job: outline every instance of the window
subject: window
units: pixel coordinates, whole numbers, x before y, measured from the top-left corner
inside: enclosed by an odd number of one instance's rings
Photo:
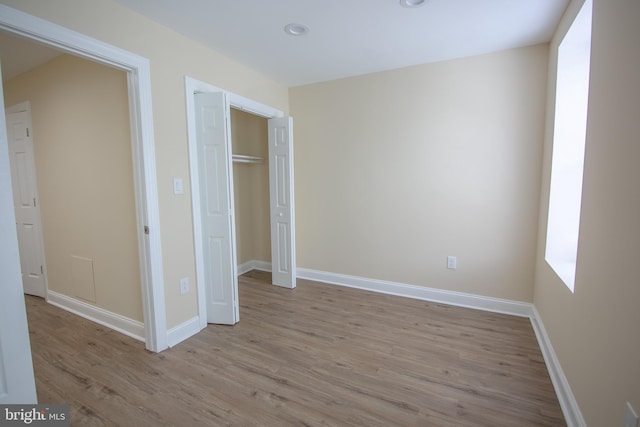
[[[591,41],[592,0],[586,0],[558,48],[558,55],[551,179],[545,259],[572,292],[574,291],[580,217],[588,103]]]

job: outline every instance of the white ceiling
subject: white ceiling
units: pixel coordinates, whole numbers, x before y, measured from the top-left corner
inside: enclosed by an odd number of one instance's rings
[[[216,50],[288,86],[293,86],[419,64],[475,55],[536,44],[549,41],[569,0],[427,0],[422,6],[412,9],[401,7],[398,0],[124,0],[114,0],[119,3]],[[290,22],[303,24],[311,30],[304,36],[289,36],[282,29]]]
[[[127,0],[114,0],[119,3],[210,47],[288,86],[293,86],[431,62],[470,56],[549,41],[569,0],[426,0],[425,5],[412,9],[401,7],[397,0]],[[4,81],[55,57],[59,52],[38,44],[0,33],[0,49]],[[306,25],[310,30],[306,36],[288,36],[282,29],[291,21]]]

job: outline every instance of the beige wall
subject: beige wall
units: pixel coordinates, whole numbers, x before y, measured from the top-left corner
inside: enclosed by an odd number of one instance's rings
[[[640,300],[640,228],[638,223],[640,216],[640,169],[638,162],[640,155],[640,52],[638,45],[640,38],[640,4],[636,1],[612,0],[594,0],[591,77],[580,233],[575,288],[575,294],[571,293],[544,261],[544,254],[549,186],[556,48],[579,6],[577,1],[573,2],[552,43],[549,78],[550,90],[541,205],[534,301],[587,424],[591,426],[623,426],[625,404],[628,400],[640,412],[640,310],[637,305]]]
[[[300,267],[515,300],[531,301],[538,217],[548,46],[541,45],[470,58],[419,66],[289,89],[291,112],[294,117],[297,256]],[[458,256],[458,270],[446,269],[446,256]]]
[[[267,119],[231,108],[231,126],[233,153],[264,158],[263,164],[239,163],[233,163],[234,179],[234,194],[236,227],[237,259],[238,265],[253,260],[271,262],[270,233],[269,175],[268,162],[268,124]]]
[[[4,83],[5,105],[9,106],[30,100],[34,133],[34,144],[47,267],[49,290],[73,297],[80,297],[102,308],[138,321],[143,321],[136,229],[126,73],[69,55],[63,55],[43,65]],[[72,280],[72,256],[93,261],[93,278],[78,276]]]
[[[109,0],[59,0],[53,1],[27,0],[1,0],[2,3],[148,58],[151,66],[153,113],[156,153],[164,280],[166,305],[167,327],[171,328],[197,315],[197,299],[194,285],[187,295],[179,295],[179,279],[186,276],[195,285],[194,247],[191,209],[184,83],[185,75],[198,79],[284,111],[288,111],[288,89],[266,77],[125,8]],[[184,178],[186,194],[177,196],[172,193],[172,182],[174,177]]]

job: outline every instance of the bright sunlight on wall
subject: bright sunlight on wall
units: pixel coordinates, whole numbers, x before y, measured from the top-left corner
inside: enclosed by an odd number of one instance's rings
[[[551,180],[545,259],[572,292],[574,290],[580,219],[588,103],[591,42],[592,0],[586,0],[558,48],[558,56]]]

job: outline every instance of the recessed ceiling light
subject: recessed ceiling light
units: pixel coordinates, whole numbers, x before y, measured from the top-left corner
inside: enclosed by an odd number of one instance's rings
[[[289,23],[291,24],[287,24],[284,28],[285,33],[295,36],[299,36],[307,34],[309,31],[308,27],[305,26],[301,24],[295,23]]]
[[[425,3],[425,0],[400,0],[400,5],[404,7],[411,8],[419,7]]]

